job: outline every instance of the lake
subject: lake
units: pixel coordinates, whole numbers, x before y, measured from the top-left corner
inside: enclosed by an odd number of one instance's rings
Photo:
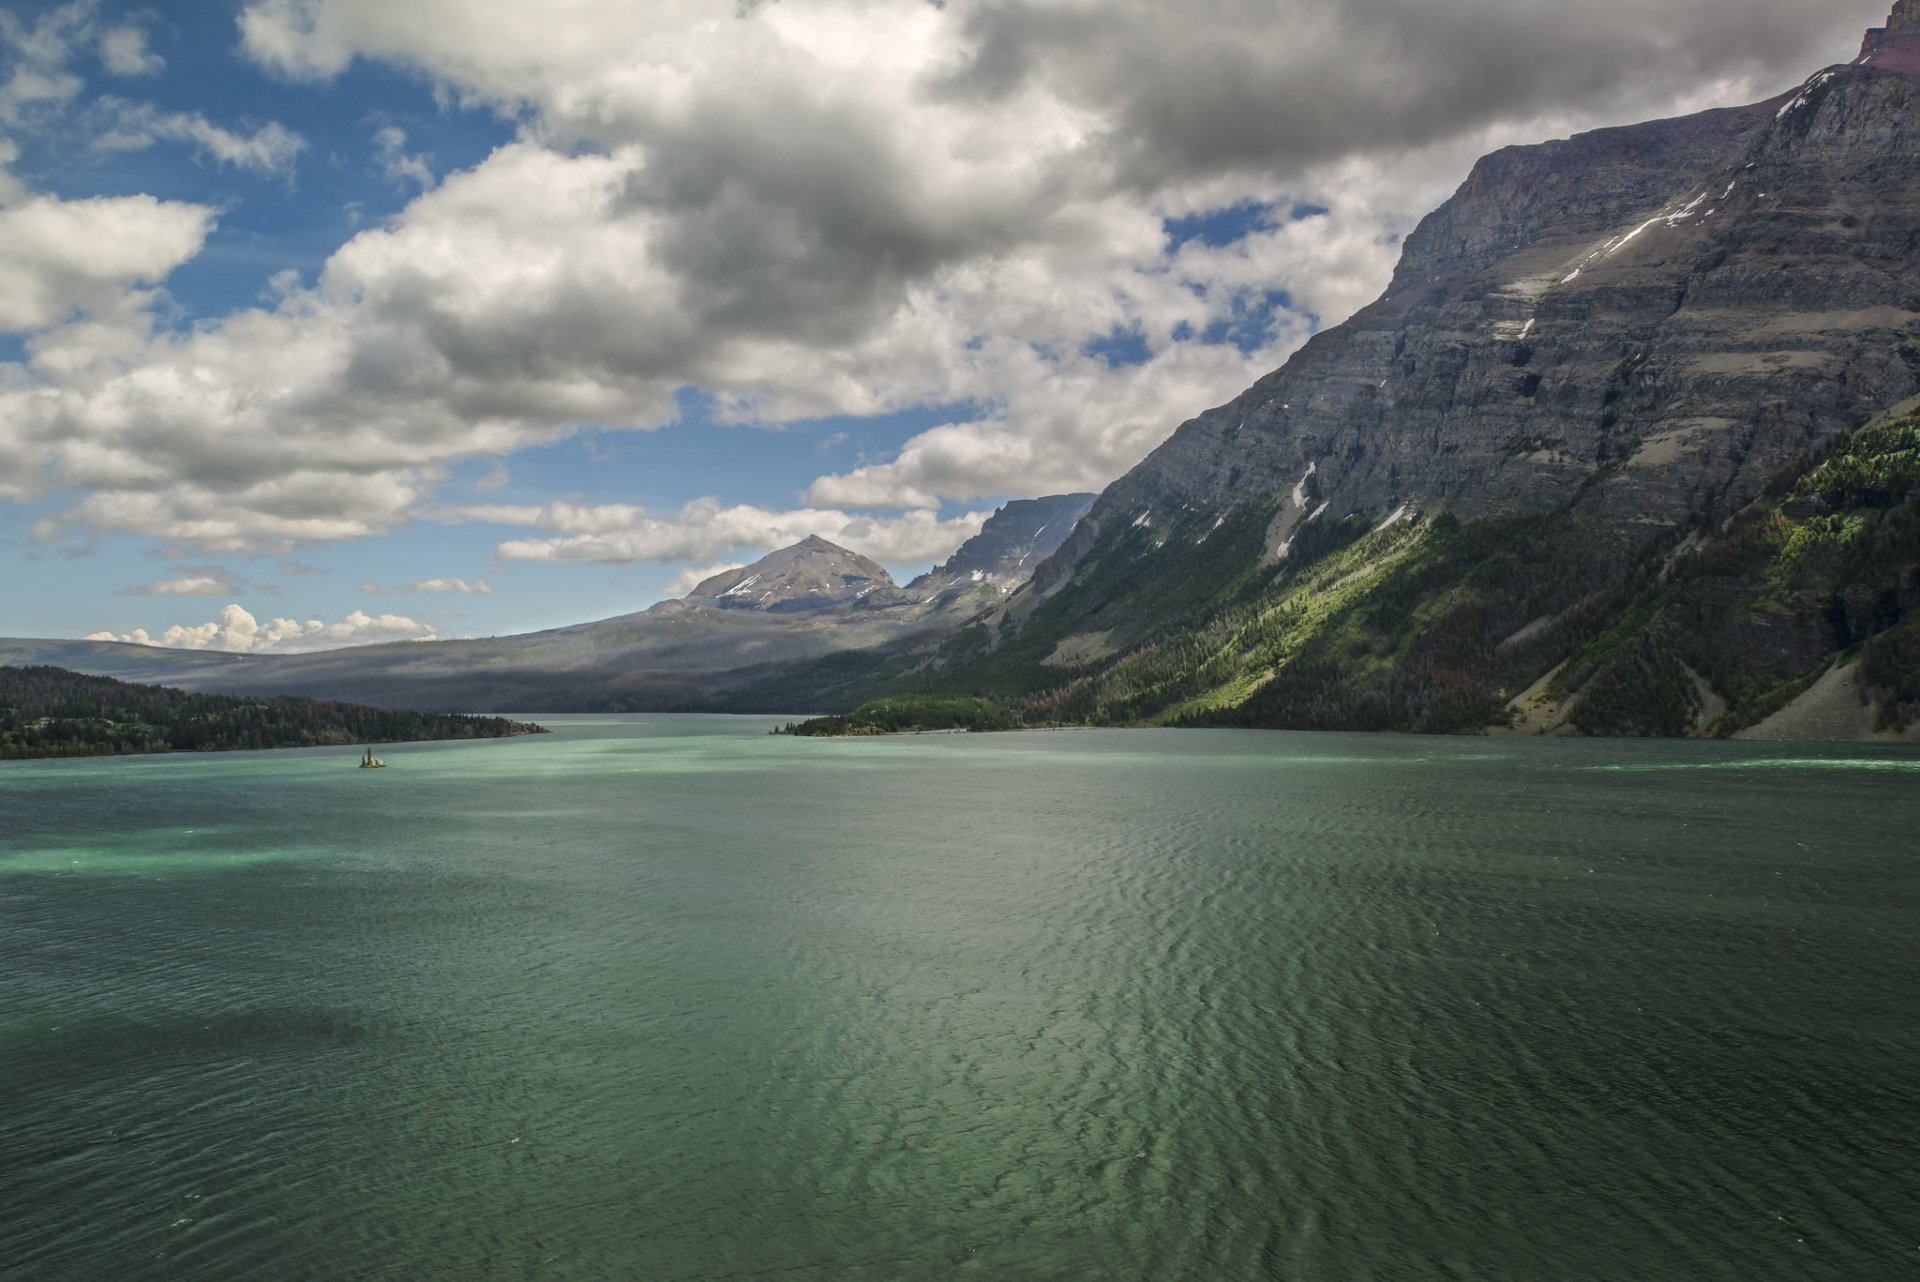
[[[0,769],[0,1274],[18,1278],[1407,1279],[1895,1278],[1920,1271],[1920,752],[1849,745],[1455,739],[1214,731],[1083,731],[819,741],[768,736],[769,718],[546,717],[552,736],[376,749],[392,768],[357,772],[354,749],[18,763]]]

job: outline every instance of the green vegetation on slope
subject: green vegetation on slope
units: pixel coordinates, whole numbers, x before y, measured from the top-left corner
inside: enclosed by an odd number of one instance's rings
[[[1736,515],[1708,538],[1691,540],[1612,627],[1573,654],[1554,682],[1554,694],[1580,697],[1570,719],[1588,734],[1681,734],[1694,727],[1724,736],[1759,721],[1790,702],[1837,660],[1861,654],[1861,693],[1875,702],[1879,729],[1900,730],[1920,713],[1920,637],[1912,610],[1920,596],[1920,420],[1909,416],[1869,426],[1804,473],[1781,478],[1769,495]],[[1695,673],[1728,705],[1710,725],[1699,724],[1705,710]]]
[[[293,747],[500,737],[545,731],[540,726],[500,718],[406,712],[291,697],[262,699],[194,693],[85,675],[53,667],[0,667],[0,759]]]
[[[1565,516],[1463,524],[1447,516],[1385,524],[1362,514],[1301,527],[1284,567],[1263,564],[1262,541],[1273,511],[1255,509],[1231,516],[1203,541],[1188,529],[1163,532],[1154,543],[1134,529],[1098,539],[1066,586],[996,648],[987,624],[976,624],[913,664],[898,654],[869,667],[869,681],[895,700],[973,695],[993,699],[1023,725],[1094,724],[1231,725],[1450,732],[1505,722],[1506,686],[1518,689],[1551,663],[1543,657],[1587,631],[1624,589],[1614,541],[1599,524]],[[1110,649],[1077,660],[1071,641],[1104,636]],[[1169,582],[1187,585],[1177,604],[1142,588]]]
[[[1262,569],[1258,586],[1192,623],[1165,630],[1107,665],[1089,669],[1026,701],[1028,713],[1051,721],[1459,732],[1507,721],[1503,700],[1541,670],[1545,653],[1590,625],[1596,611],[1622,590],[1613,541],[1600,526],[1567,516],[1466,523],[1444,516],[1385,525],[1357,515],[1330,527],[1317,556],[1291,557],[1285,570]]]
[[[1466,732],[1512,724],[1509,700],[1552,671],[1547,697],[1565,705],[1570,728],[1598,735],[1730,734],[1784,706],[1838,659],[1859,655],[1862,693],[1875,701],[1880,729],[1899,729],[1920,717],[1920,436],[1920,418],[1902,417],[1865,428],[1817,464],[1780,478],[1768,495],[1720,526],[1630,549],[1605,522],[1571,512],[1462,522],[1446,515],[1385,525],[1364,514],[1301,526],[1283,568],[1262,564],[1262,543],[1272,506],[1231,513],[1216,529],[1204,516],[1173,528],[1102,531],[1063,585],[1020,626],[978,621],[938,646],[835,658],[832,691],[858,707],[827,733],[874,732],[902,725],[1154,724]],[[785,677],[795,690],[824,688],[825,666]]]

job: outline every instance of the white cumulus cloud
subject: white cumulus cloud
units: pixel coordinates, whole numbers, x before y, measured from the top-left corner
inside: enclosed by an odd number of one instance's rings
[[[40,112],[65,106],[79,93],[85,83],[67,68],[68,60],[92,30],[92,0],[79,0],[41,15],[29,26],[10,10],[0,10],[0,46],[10,64],[5,80],[0,82],[0,124],[19,126]]]
[[[165,61],[147,47],[147,38],[144,30],[135,26],[123,25],[106,29],[100,35],[98,45],[102,63],[111,74],[126,77],[151,75],[161,71]]]
[[[266,175],[283,176],[291,173],[299,153],[307,146],[303,137],[272,120],[243,134],[215,124],[199,113],[163,112],[151,104],[104,100],[102,106],[115,118],[112,127],[95,139],[94,146],[108,150],[140,150],[164,141],[189,143],[198,153],[221,164]]]
[[[88,635],[85,640],[125,642],[195,650],[215,650],[239,653],[294,653],[397,641],[430,641],[439,637],[432,625],[394,614],[369,615],[357,609],[332,625],[313,617],[305,621],[276,617],[263,623],[237,603],[224,606],[217,620],[194,625],[171,625],[154,637],[146,628],[120,634],[105,630]]]
[[[117,312],[50,277],[32,257],[17,289],[0,277],[0,310],[34,334],[30,362],[0,382],[0,495],[79,494],[40,529],[122,532],[228,553],[368,536],[420,518],[458,462],[500,457],[583,430],[646,430],[674,421],[685,388],[704,389],[723,422],[766,424],[964,403],[980,412],[916,436],[894,455],[814,479],[798,512],[720,505],[663,516],[606,511],[602,528],[557,529],[501,545],[503,559],[712,560],[814,532],[880,557],[947,552],[970,517],[938,517],[982,497],[1091,488],[1113,479],[1190,415],[1229,397],[1384,286],[1402,236],[1488,147],[1773,92],[1850,42],[1885,0],[1750,0],[1734,23],[1721,0],[1625,0],[1603,7],[1502,0],[1277,0],[1272,4],[949,0],[659,0],[250,0],[238,15],[244,55],[279,76],[324,82],[362,59],[399,69],[517,123],[516,138],[467,170],[435,176],[395,126],[375,134],[375,163],[421,190],[397,216],[338,247],[312,285],[184,331],[157,326],[128,291],[179,257],[106,275]],[[0,95],[0,124],[74,99],[66,51],[94,38],[86,5],[34,26],[2,21],[16,64]],[[254,173],[290,173],[301,139],[275,124],[244,131],[132,104],[114,110],[127,143],[172,140]],[[1234,244],[1173,243],[1167,220],[1237,208],[1267,212]],[[1096,344],[1131,335],[1138,363],[1110,363]],[[1235,344],[1208,340],[1256,316]]]
[[[408,154],[405,150],[407,138],[405,131],[395,126],[384,126],[374,134],[376,160],[380,163],[384,177],[396,184],[412,183],[424,190],[434,185],[435,177],[431,167],[432,157],[425,153]]]
[[[81,311],[112,312],[135,288],[156,283],[199,251],[214,222],[214,210],[204,206],[137,196],[61,200],[40,195],[0,208],[0,329],[17,332],[44,329]]]
[[[243,585],[236,575],[220,567],[187,568],[179,567],[175,577],[159,579],[151,583],[126,589],[125,595],[219,596],[235,594]]]
[[[931,511],[915,510],[892,516],[872,516],[827,509],[774,510],[748,505],[723,506],[715,500],[703,498],[667,515],[653,516],[644,508],[622,505],[577,506],[560,502],[536,511],[528,523],[553,533],[554,537],[511,540],[499,544],[494,555],[504,561],[579,561],[618,564],[637,562],[708,562],[744,548],[762,554],[815,535],[879,561],[899,564],[938,560],[978,532],[990,512],[978,511],[943,520]],[[480,509],[500,516],[501,509]]]
[[[713,576],[744,567],[745,562],[724,562],[702,568],[698,567],[687,567],[675,575],[663,588],[663,596],[668,598],[683,597],[700,583]]]
[[[431,594],[448,593],[491,595],[494,589],[484,580],[475,580],[471,582],[460,578],[441,577],[410,581],[397,591],[404,593],[427,593]]]

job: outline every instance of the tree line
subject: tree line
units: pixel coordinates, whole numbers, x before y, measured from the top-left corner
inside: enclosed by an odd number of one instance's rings
[[[51,666],[0,667],[0,760],[75,756],[235,750],[488,738],[545,732],[544,727],[503,718],[411,712],[289,696],[257,697],[196,693],[93,676]]]

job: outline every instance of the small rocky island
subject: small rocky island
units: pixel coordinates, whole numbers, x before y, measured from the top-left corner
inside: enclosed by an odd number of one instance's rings
[[[420,713],[286,696],[265,698],[197,693],[90,676],[51,666],[0,667],[0,760],[77,756],[218,751],[506,737],[547,732],[543,726],[496,717]]]

